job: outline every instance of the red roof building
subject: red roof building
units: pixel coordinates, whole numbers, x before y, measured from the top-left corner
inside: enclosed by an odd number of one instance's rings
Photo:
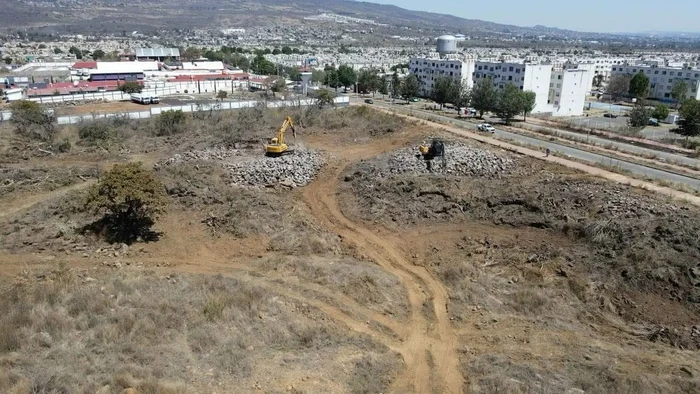
[[[93,61],[80,61],[73,64],[72,69],[96,69],[97,67],[97,62]]]

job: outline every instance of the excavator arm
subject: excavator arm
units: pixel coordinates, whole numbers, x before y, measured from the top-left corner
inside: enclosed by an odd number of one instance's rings
[[[278,132],[278,142],[280,145],[284,144],[284,135],[287,129],[291,128],[293,135],[294,138],[296,138],[296,134],[292,118],[289,116],[287,116],[282,126]]]
[[[293,137],[296,138],[296,134],[292,118],[288,115],[278,132],[276,137],[271,139],[269,144],[266,145],[266,155],[271,156],[278,156],[283,154],[288,153],[288,147],[285,143],[284,139],[284,135],[287,129],[292,129]]]

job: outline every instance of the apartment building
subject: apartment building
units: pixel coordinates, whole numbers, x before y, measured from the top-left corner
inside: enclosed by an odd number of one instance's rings
[[[571,68],[586,69],[592,71],[589,77],[591,81],[591,88],[596,75],[602,75],[604,85],[608,82],[612,74],[612,68],[625,64],[625,63],[631,61],[631,59],[623,58],[591,58],[587,59],[581,59],[573,61],[565,68]]]
[[[580,69],[557,69],[552,71],[550,80],[548,100],[547,102],[550,107],[553,116],[579,116],[583,115],[585,103],[585,98],[589,90],[590,70]]]
[[[688,85],[687,98],[691,98],[700,99],[700,69],[689,67],[665,67],[654,65],[646,65],[625,64],[612,67],[612,75],[627,75],[632,76],[642,71],[650,80],[649,92],[649,97],[657,100],[666,101],[672,100],[671,95],[671,91],[674,85],[679,81],[683,81]]]
[[[446,77],[458,79],[471,88],[473,83],[472,76],[475,64],[473,60],[466,60],[450,58],[428,57],[416,57],[409,60],[409,71],[417,76],[422,85],[422,95],[427,97],[431,95],[436,80],[441,77]]]
[[[488,62],[476,61],[473,78],[475,83],[485,78],[492,80],[496,89],[502,89],[509,83],[514,85],[522,90],[535,92],[536,96],[536,102],[533,113],[540,113],[551,112],[552,108],[548,105],[549,91],[552,69],[552,65],[524,63]]]

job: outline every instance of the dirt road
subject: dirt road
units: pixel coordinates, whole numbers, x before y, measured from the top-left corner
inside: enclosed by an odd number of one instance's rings
[[[457,337],[451,326],[447,310],[448,296],[446,288],[424,268],[412,264],[395,245],[372,229],[367,228],[343,215],[338,206],[337,197],[337,190],[339,179],[343,170],[354,161],[374,156],[377,152],[365,150],[358,153],[348,152],[340,153],[338,162],[326,169],[319,179],[304,190],[304,196],[314,216],[330,230],[341,236],[343,240],[353,244],[358,252],[367,256],[385,270],[399,278],[407,290],[410,308],[409,320],[405,325],[408,332],[403,336],[401,345],[397,350],[403,357],[406,367],[393,386],[393,391],[424,393],[434,392],[447,393],[461,393],[465,381],[459,371],[459,359],[457,353]]]

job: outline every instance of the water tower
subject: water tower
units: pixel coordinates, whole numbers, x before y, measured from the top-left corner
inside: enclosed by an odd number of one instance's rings
[[[444,57],[445,55],[457,53],[457,38],[451,35],[444,35],[437,38],[437,51],[440,55]]]
[[[307,96],[309,83],[312,77],[312,70],[309,68],[303,68],[299,70],[301,75],[302,84],[301,89],[302,87],[302,94]]]

